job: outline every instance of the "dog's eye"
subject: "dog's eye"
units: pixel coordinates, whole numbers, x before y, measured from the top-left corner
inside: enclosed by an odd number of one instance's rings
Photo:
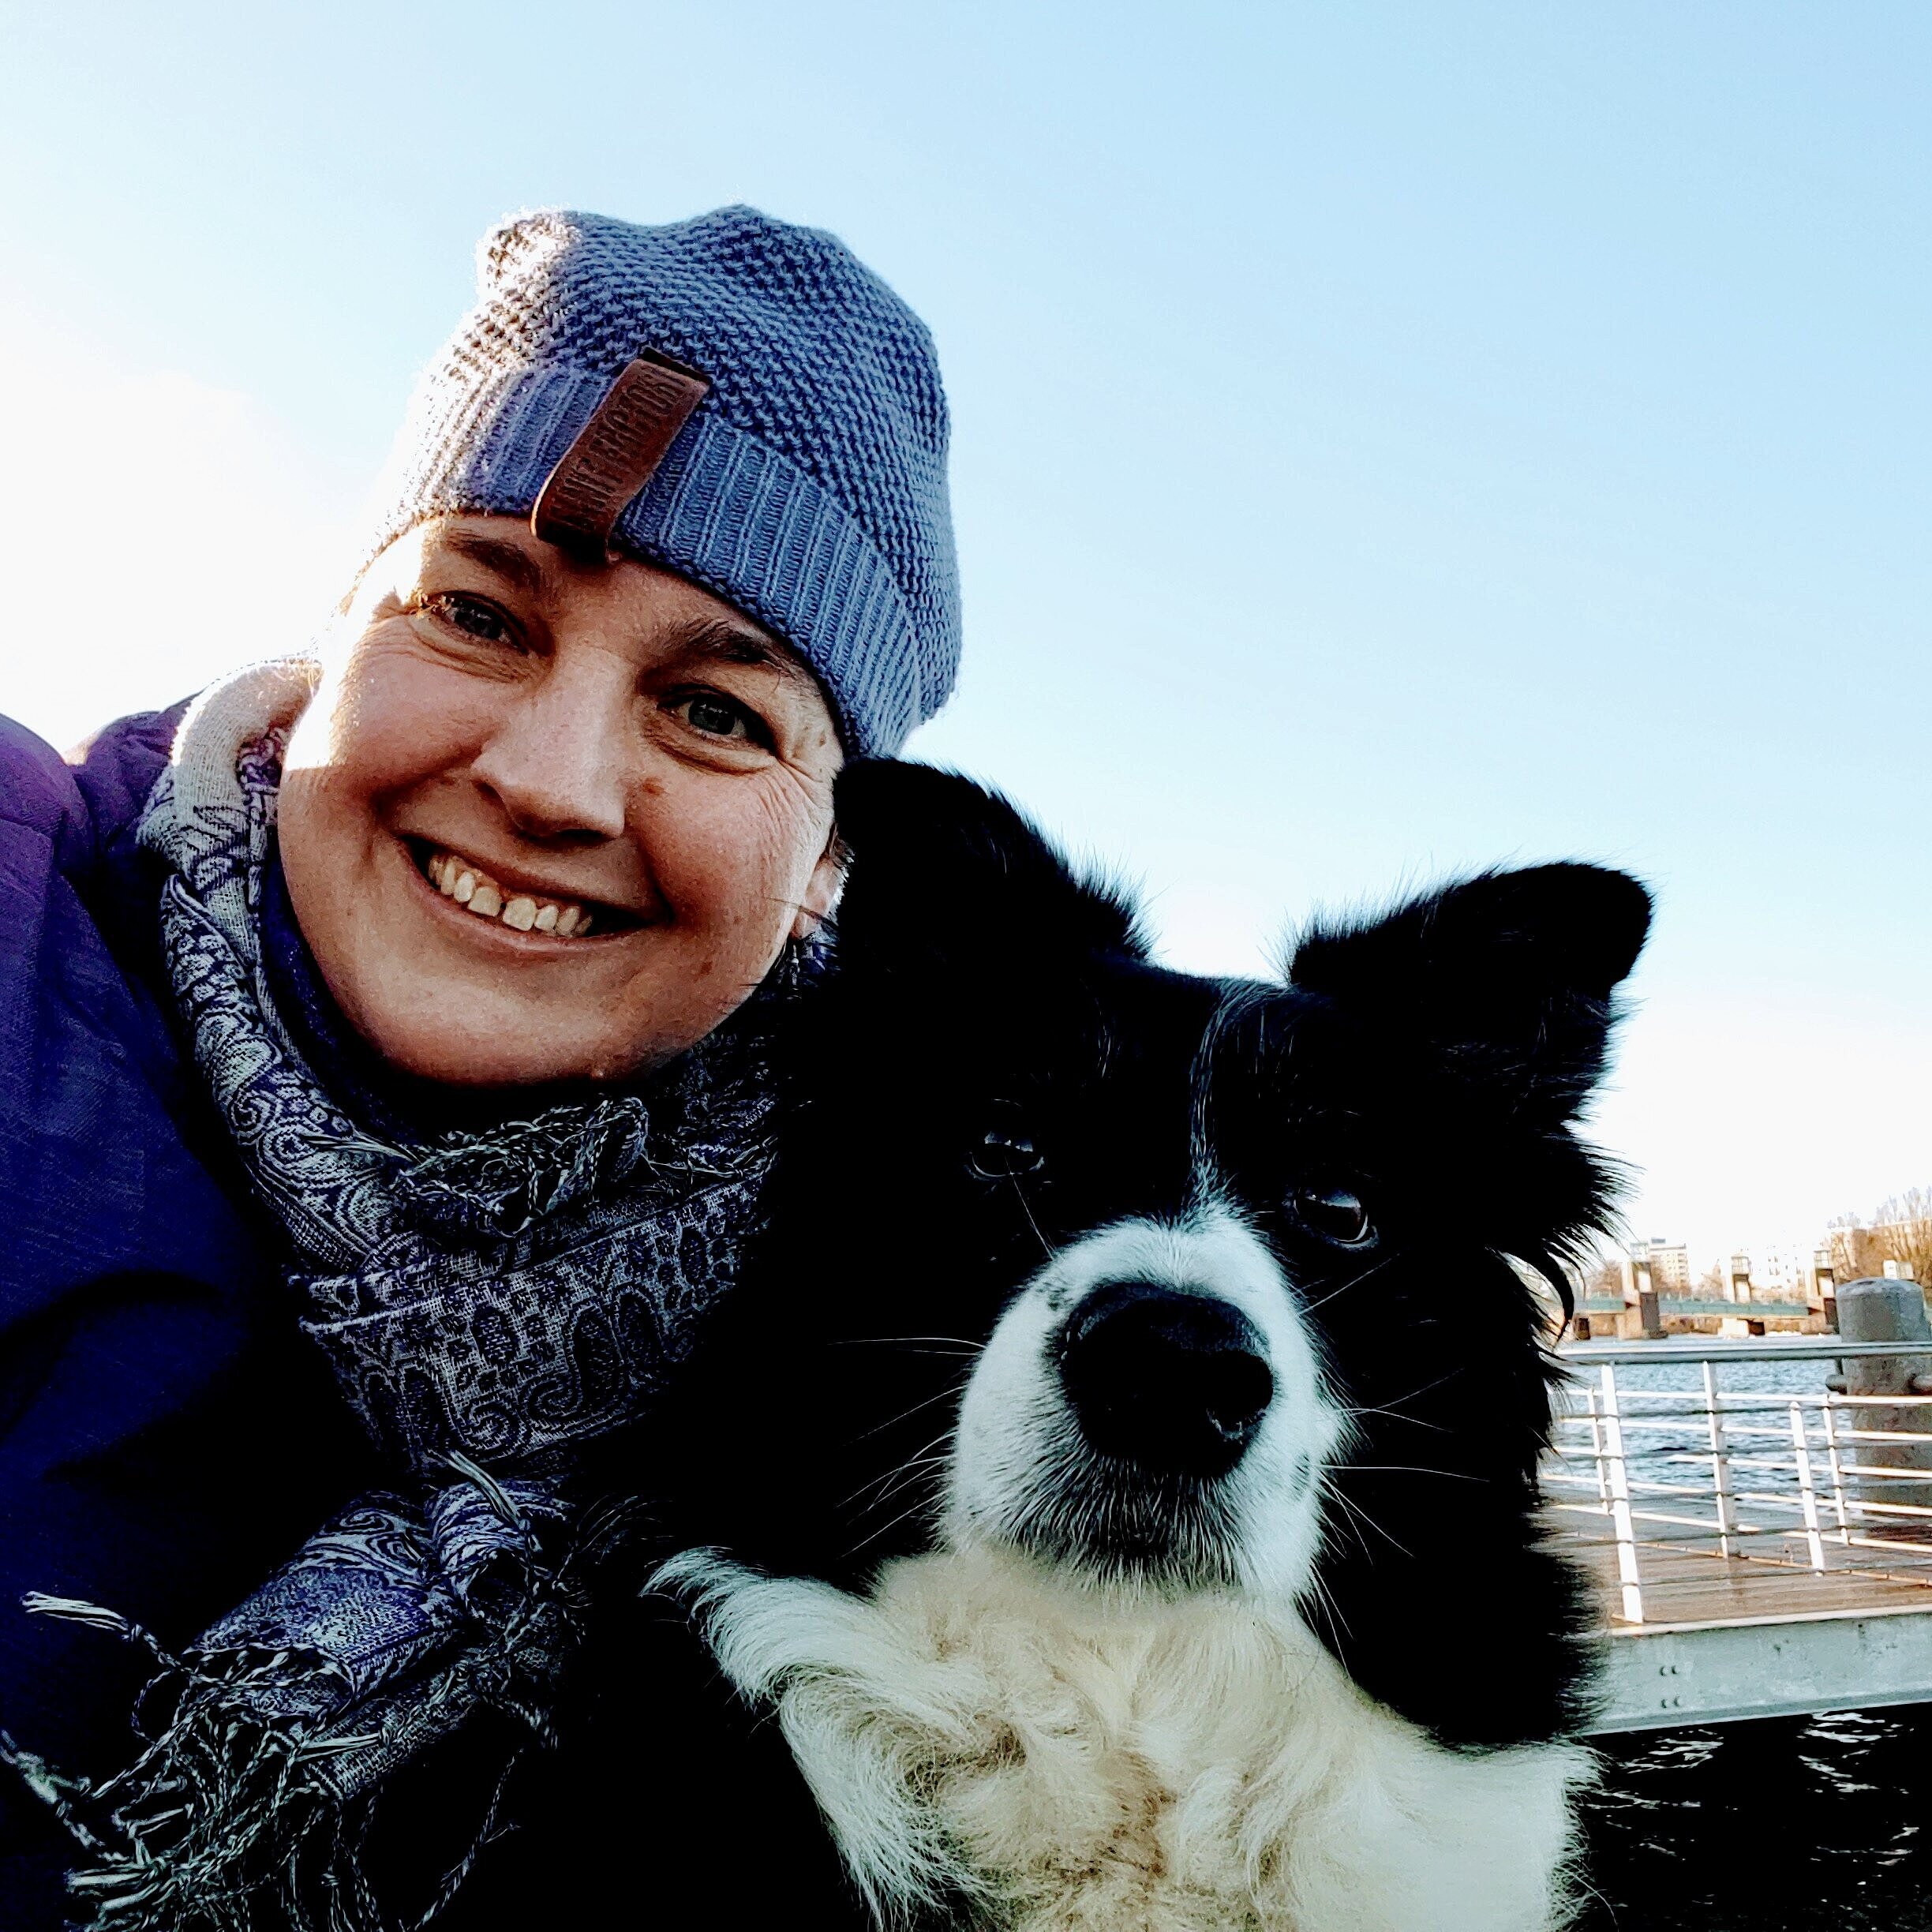
[[[1044,1163],[1029,1135],[1015,1128],[996,1128],[988,1130],[969,1155],[969,1164],[974,1174],[984,1179],[1017,1178],[1037,1172]]]
[[[1322,1239],[1345,1247],[1366,1246],[1375,1239],[1375,1230],[1362,1200],[1350,1190],[1338,1188],[1299,1190],[1291,1197],[1294,1213],[1307,1229]]]

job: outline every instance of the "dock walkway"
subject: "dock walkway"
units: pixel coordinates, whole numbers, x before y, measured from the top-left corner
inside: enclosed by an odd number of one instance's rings
[[[1646,1619],[1639,1623],[1623,1619],[1616,1548],[1559,1527],[1557,1542],[1583,1567],[1595,1587],[1603,1646],[1601,1713],[1591,1729],[1605,1732],[1932,1701],[1932,1567],[1814,1571],[1806,1563],[1769,1553],[1738,1556],[1641,1544]]]
[[[1723,1370],[1730,1362],[1827,1359],[1854,1352],[1841,1342],[1584,1345],[1564,1351],[1580,1389],[1544,1476],[1550,1533],[1594,1586],[1602,1652],[1599,1732],[1932,1702],[1932,1509],[1918,1502],[1926,1487],[1896,1465],[1900,1444],[1923,1438],[1932,1456],[1932,1417],[1911,1412],[1932,1397],[1886,1398],[1906,1412],[1904,1431],[1896,1413],[1874,1417],[1870,1402],[1833,1394],[1724,1390]],[[1616,1368],[1671,1361],[1694,1366],[1673,1391],[1619,1385]]]

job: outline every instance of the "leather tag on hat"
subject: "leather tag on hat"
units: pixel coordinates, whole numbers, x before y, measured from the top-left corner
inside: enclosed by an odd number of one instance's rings
[[[627,364],[549,476],[531,511],[531,527],[535,536],[572,552],[607,554],[611,534],[620,515],[650,480],[685,423],[711,387],[708,378],[648,351]]]

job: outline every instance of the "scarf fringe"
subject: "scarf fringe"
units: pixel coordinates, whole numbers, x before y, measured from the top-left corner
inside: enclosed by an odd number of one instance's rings
[[[607,1559],[635,1526],[638,1505],[611,1500],[588,1509],[571,1548],[554,1566],[532,1561],[513,1591],[494,1568],[483,1619],[491,1633],[431,1679],[369,1700],[344,1697],[332,1710],[288,1706],[289,1687],[339,1676],[328,1660],[290,1650],[232,1650],[215,1657],[175,1656],[134,1621],[93,1603],[35,1593],[24,1607],[138,1644],[158,1665],[136,1709],[144,1747],[128,1769],[100,1783],[63,1774],[0,1732],[0,1756],[58,1818],[84,1855],[67,1883],[88,1913],[84,1932],[417,1932],[442,1915],[490,1844],[506,1834],[505,1800],[522,1765],[556,1742],[550,1717],[561,1661],[579,1642],[589,1592],[575,1572]],[[515,1719],[525,1739],[507,1754],[466,1849],[440,1878],[428,1908],[404,1926],[379,1903],[361,1856],[391,1771],[488,1707]],[[529,1524],[515,1496],[466,1458],[452,1458],[519,1529]]]
[[[162,1668],[141,1697],[144,1709],[171,1694],[174,1711],[129,1769],[96,1786],[86,1778],[64,1777],[8,1739],[0,1739],[0,1755],[49,1806],[87,1857],[67,1879],[89,1932],[264,1932],[271,1924],[290,1932],[390,1932],[358,1870],[358,1822],[331,1799],[305,1764],[299,1718],[268,1716],[245,1702],[260,1668],[226,1681],[166,1652],[136,1624],[98,1606],[39,1597],[26,1607],[142,1642]]]

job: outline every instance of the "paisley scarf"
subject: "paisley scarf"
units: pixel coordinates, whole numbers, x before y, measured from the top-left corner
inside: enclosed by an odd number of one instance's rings
[[[487,1708],[539,1743],[587,1604],[586,1574],[622,1527],[621,1513],[586,1507],[570,1483],[574,1451],[642,1414],[691,1342],[695,1320],[730,1284],[769,1163],[774,1039],[813,962],[794,959],[713,1035],[638,1089],[563,1103],[528,1118],[410,1140],[373,1131],[322,1085],[277,1006],[262,936],[284,740],[315,684],[314,665],[298,661],[253,668],[209,691],[189,715],[144,815],[140,839],[163,863],[160,935],[197,1065],[256,1186],[287,1229],[296,1316],[331,1362],[346,1398],[406,1480],[328,1523],[278,1575],[176,1657],[109,1610],[44,1597],[32,1605],[147,1643],[159,1668],[137,1716],[147,1743],[133,1766],[98,1788],[62,1776],[17,1746],[8,1753],[87,1851],[70,1883],[104,1932],[244,1932],[268,1924],[373,1932],[388,1923],[357,1855],[373,1803],[395,1773]],[[495,1825],[502,1784],[437,1900],[447,1898]]]

